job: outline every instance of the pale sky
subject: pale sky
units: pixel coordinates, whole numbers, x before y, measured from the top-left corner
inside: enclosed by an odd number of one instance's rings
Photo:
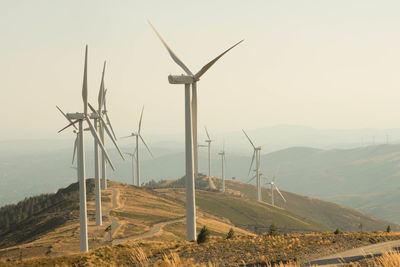
[[[184,91],[182,85],[169,85],[167,75],[184,73],[172,60],[145,20],[150,19],[171,47],[192,71],[196,72],[205,64],[240,39],[246,40],[227,54],[206,73],[198,84],[199,98],[199,126],[207,125],[213,132],[235,131],[244,128],[249,129],[278,124],[297,124],[323,128],[396,128],[400,126],[400,1],[339,0],[289,1],[102,1],[98,0],[86,1],[28,1],[0,0],[0,105],[1,123],[0,140],[20,138],[67,138],[68,132],[59,137],[56,132],[66,124],[54,106],[58,105],[68,112],[82,111],[81,93],[83,69],[84,45],[89,44],[89,101],[96,105],[103,61],[107,59],[106,86],[109,90],[108,99],[109,113],[118,136],[126,135],[136,129],[141,106],[145,105],[143,131],[147,134],[179,134],[184,132]]]

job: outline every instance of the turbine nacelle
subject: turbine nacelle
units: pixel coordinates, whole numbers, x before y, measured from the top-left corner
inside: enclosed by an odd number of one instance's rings
[[[170,84],[191,84],[196,81],[198,81],[198,79],[196,80],[193,76],[185,75],[181,74],[183,75],[170,75],[168,76],[168,80]]]

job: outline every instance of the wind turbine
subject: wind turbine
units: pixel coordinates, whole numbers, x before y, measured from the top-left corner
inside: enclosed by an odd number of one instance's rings
[[[141,183],[140,178],[140,169],[139,150],[139,137],[141,141],[142,141],[152,158],[154,158],[152,153],[144,140],[141,134],[141,126],[144,108],[144,105],[141,112],[141,114],[138,127],[138,131],[136,132],[131,133],[131,135],[123,137],[122,138],[136,137],[136,149],[135,154],[136,152],[136,186],[140,187]]]
[[[107,113],[104,114],[111,129],[111,132],[107,125],[107,124],[103,118],[102,110],[105,105],[105,98],[104,77],[106,65],[106,61],[104,61],[101,82],[98,97],[98,108],[97,112],[90,104],[88,104],[93,113],[94,126],[97,132],[100,132],[100,138],[104,147],[104,129],[106,131],[120,155],[123,160],[125,159],[116,141],[115,135],[108,117]],[[102,216],[101,199],[100,170],[100,166],[105,169],[106,164],[105,159],[100,163],[98,144],[97,140],[94,140],[94,151],[95,185],[95,193],[96,213],[95,217],[97,226],[102,226]],[[105,178],[103,183],[106,184]],[[104,172],[104,178],[106,173],[104,170]]]
[[[169,75],[168,77],[170,84],[183,84],[188,85],[190,91],[190,85],[192,85],[192,100],[191,105],[192,112],[191,116],[192,132],[193,147],[194,167],[194,174],[196,179],[198,176],[198,149],[197,126],[197,83],[202,75],[225,54],[243,41],[242,40],[235,44],[205,65],[194,75],[170,48],[149,20],[148,22],[165,47],[168,51],[172,59],[176,63],[185,71],[186,75],[174,76],[176,75]]]
[[[132,182],[134,186],[135,183],[134,168],[135,161],[136,157],[135,158],[135,153],[130,153],[126,152],[124,153],[132,158]]]
[[[271,186],[271,204],[274,205],[275,205],[274,202],[274,188],[277,191],[284,201],[285,203],[286,201],[286,200],[283,196],[278,187],[276,186],[275,181],[275,176],[272,181],[266,184],[270,184]]]
[[[254,149],[251,163],[249,171],[249,175],[254,161],[255,158],[256,160],[256,198],[258,201],[262,201],[261,190],[260,171],[260,152],[263,146],[260,146],[256,147],[247,134],[244,130],[243,128],[242,130],[243,132],[249,141],[253,148]]]
[[[88,46],[86,46],[85,53],[84,73],[83,80],[82,92],[83,106],[83,112],[70,113],[66,114],[67,119],[72,122],[58,132],[60,132],[69,127],[79,123],[79,127],[78,144],[77,148],[78,152],[78,171],[79,185],[80,207],[80,251],[84,252],[88,251],[87,216],[86,189],[86,172],[85,159],[83,125],[85,121],[88,125],[91,133],[98,143],[106,158],[112,168],[114,169],[114,166],[111,161],[91,121],[90,120],[91,116],[95,118],[96,114],[89,115],[88,110],[88,97],[87,74],[87,66]]]
[[[221,176],[222,180],[222,192],[225,192],[225,176],[224,172],[225,162],[225,144],[224,142],[223,149],[218,155],[222,156],[221,157],[221,159],[222,169],[221,167],[222,172]]]
[[[104,82],[102,79],[103,86],[103,90],[100,89],[99,96],[98,95],[99,103],[99,114],[103,119],[103,116],[106,120],[108,122],[103,124],[107,124],[110,128],[112,135],[115,140],[117,140],[117,138],[114,131],[110,120],[108,114],[108,112],[106,104],[106,98],[107,88],[106,90],[104,86]],[[104,154],[102,152],[101,163],[101,175],[102,189],[107,189],[107,172],[106,163],[107,165],[106,159]],[[99,131],[101,140],[103,145],[105,145],[105,131],[104,133],[105,127],[101,124],[100,123]],[[103,96],[102,100],[103,104],[103,110],[100,110],[100,99],[101,95]],[[123,154],[122,153],[119,148],[118,149],[121,156]]]
[[[276,190],[282,198],[284,201],[285,203],[286,201],[286,200],[283,196],[276,184],[275,182],[277,173],[277,170],[276,170],[273,176],[273,179],[268,183],[271,187],[271,204],[274,205],[275,205],[274,202],[274,190]]]
[[[185,71],[186,75],[169,75],[168,78],[170,84],[185,84],[185,137],[186,173],[186,240],[189,241],[196,240],[196,221],[195,198],[195,191],[193,167],[193,156],[194,158],[195,175],[198,176],[198,153],[197,130],[197,82],[204,73],[221,57],[230,50],[243,41],[243,40],[239,42],[224,52],[204,66],[200,71],[195,74],[192,73],[186,66],[169,47],[155,28],[149,21],[150,25],[167,50],[175,63],[176,63]],[[191,97],[190,85],[192,85],[192,95]]]
[[[208,139],[205,140],[206,144],[207,142],[208,154],[208,175],[209,185],[210,189],[216,189],[216,188],[212,180],[211,179],[211,143],[212,141],[209,135],[207,128],[205,127],[206,134]]]

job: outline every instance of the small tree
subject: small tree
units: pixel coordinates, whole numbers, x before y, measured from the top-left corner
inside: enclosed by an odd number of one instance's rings
[[[334,232],[335,235],[341,234],[341,232],[339,228],[336,228],[336,230]]]
[[[203,226],[203,227],[197,237],[197,243],[200,244],[208,241],[209,240],[210,232],[206,226]]]
[[[232,229],[234,228],[230,228],[230,229],[226,237],[226,239],[230,239],[234,238],[235,234],[234,230]]]
[[[268,230],[269,235],[276,235],[277,233],[277,226],[275,224],[271,224],[269,228],[269,232]]]
[[[391,231],[391,227],[389,224],[386,229],[386,232],[390,233]]]

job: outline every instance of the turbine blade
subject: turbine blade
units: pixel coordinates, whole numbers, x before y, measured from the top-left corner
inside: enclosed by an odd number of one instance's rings
[[[154,31],[165,47],[169,53],[174,62],[178,64],[186,73],[188,75],[193,76],[192,72],[186,67],[186,66],[171,49],[164,40],[152,24],[148,19],[149,26],[150,25]]]
[[[125,159],[122,152],[119,147],[112,135],[112,134],[109,129],[106,123],[102,117],[100,116],[98,116],[101,121],[101,122],[104,127],[104,128],[117,149],[119,153],[123,160],[125,160]],[[95,113],[98,115],[98,114],[94,108],[88,103],[89,108]]]
[[[79,144],[77,144],[79,136],[78,138],[78,133],[75,139],[74,146],[73,155],[72,162],[72,166],[74,164],[75,154],[76,154],[77,146]]]
[[[111,122],[109,118],[108,113],[105,113],[105,117],[107,121],[107,123],[110,127],[110,128],[115,140],[117,140],[117,138],[113,129]]]
[[[66,114],[57,106],[56,107],[62,114],[71,124],[72,122],[72,120],[68,118]],[[73,126],[77,131],[78,129],[74,124]]]
[[[128,135],[130,136],[125,136],[119,138],[122,139],[132,137],[134,136],[132,135]]]
[[[104,78],[106,65],[106,61],[104,61],[103,69],[102,74],[101,83],[99,92],[98,97],[98,107],[99,111],[101,111],[104,103]]]
[[[283,196],[279,189],[275,184],[274,186],[276,190],[280,195],[285,202],[286,202],[286,200]]]
[[[249,175],[251,171],[252,166],[255,158],[255,150],[254,150],[251,163],[248,174]]]
[[[88,45],[86,45],[85,55],[84,72],[83,82],[82,91],[82,95],[84,107],[84,114],[87,115],[87,111],[88,97],[87,78],[87,63],[88,49]]]
[[[144,144],[150,154],[153,159],[154,159],[154,157],[152,153],[147,145],[141,135],[139,135],[140,138]]]
[[[89,126],[91,132],[94,138],[104,154],[112,169],[115,171],[115,168],[112,162],[111,161],[109,156],[104,146],[101,141],[100,137],[98,136],[97,132],[91,122],[89,118],[87,117],[85,117],[85,119]]]
[[[104,92],[103,100],[104,110],[105,112],[107,110],[106,105],[106,97],[107,89],[105,89]]]
[[[77,120],[73,122],[72,122],[57,132],[59,133],[68,128],[71,126],[72,126],[81,120],[78,120],[80,119]]]
[[[141,128],[142,118],[144,109],[144,105],[142,108],[139,124],[138,129],[138,133],[140,136]]]
[[[201,70],[194,75],[195,79],[198,80],[210,67],[214,64],[224,55],[229,51],[238,45],[245,40],[241,40],[235,44],[215,58],[204,66],[203,66]]]
[[[207,128],[205,127],[206,134],[208,138],[208,140],[212,140],[211,139],[208,132]]]
[[[244,130],[243,128],[242,130],[243,132],[253,147],[255,150],[256,148],[255,146],[247,134]]]

